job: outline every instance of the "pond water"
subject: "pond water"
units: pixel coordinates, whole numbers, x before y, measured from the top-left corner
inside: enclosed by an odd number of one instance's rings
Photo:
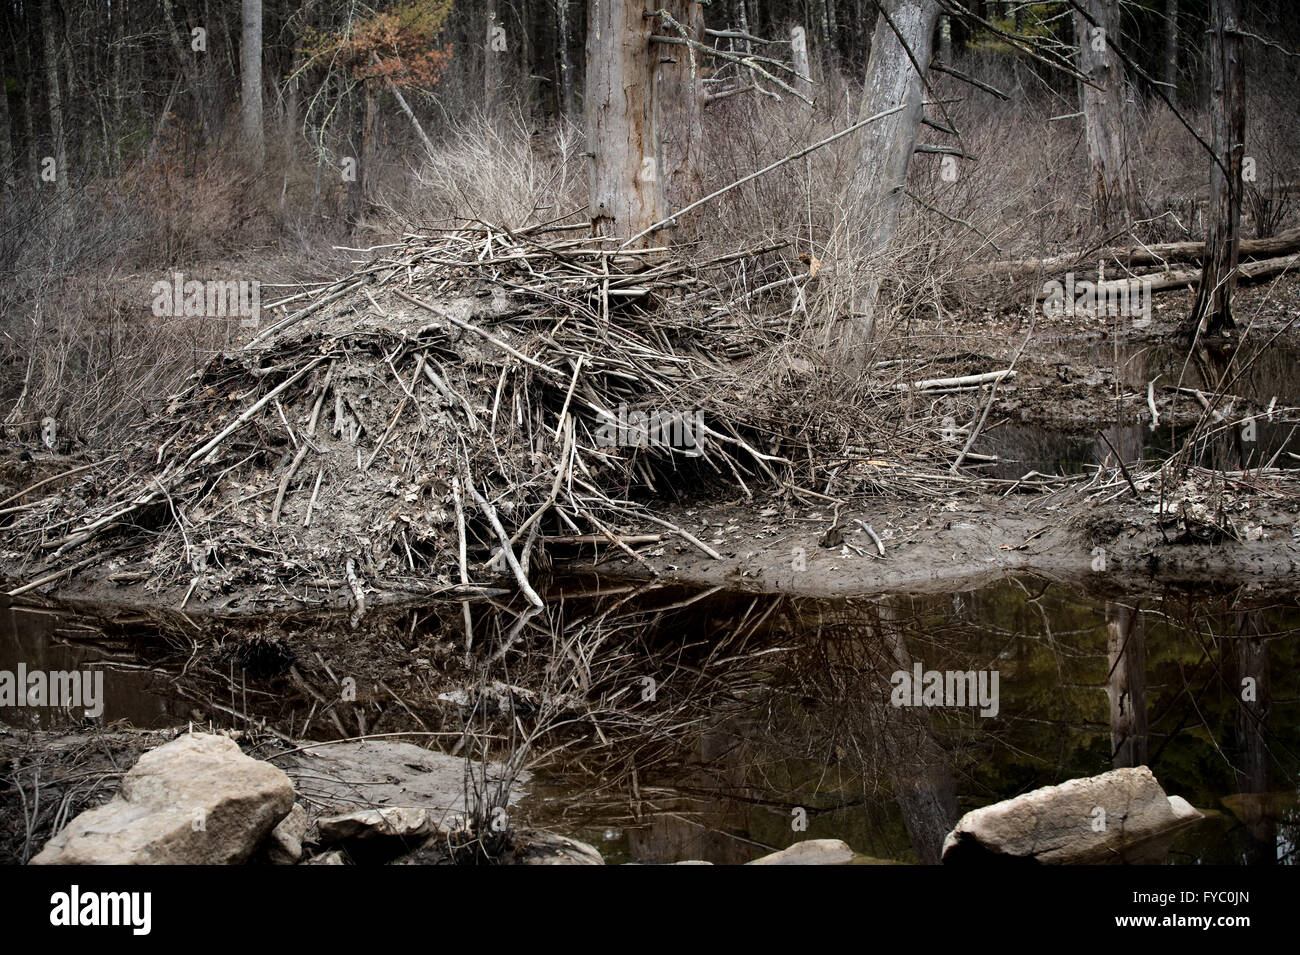
[[[869,863],[934,861],[944,834],[960,813],[1046,785],[1145,762],[1163,786],[1210,815],[1175,841],[1169,863],[1296,863],[1300,825],[1296,783],[1300,775],[1300,594],[1260,589],[1168,588],[1137,592],[1091,592],[1031,575],[940,596],[893,595],[824,599],[709,591],[579,576],[551,582],[544,611],[530,615],[504,603],[474,602],[467,642],[462,604],[455,602],[371,613],[354,628],[344,616],[300,613],[270,620],[194,622],[179,618],[0,609],[0,670],[101,668],[106,676],[103,720],[153,728],[195,722],[238,728],[254,722],[299,739],[418,731],[445,750],[503,756],[538,725],[550,728],[531,744],[533,781],[515,814],[595,844],[610,862],[744,861],[808,837],[843,838]],[[983,705],[894,706],[897,675],[918,669],[975,673]],[[0,719],[10,725],[63,727],[82,722],[80,712],[0,707]]]
[[[1178,386],[1200,391],[1210,397],[1219,381],[1230,382],[1223,390],[1251,402],[1249,409],[1228,399],[1217,405],[1232,420],[1275,403],[1275,414],[1255,418],[1254,431],[1238,442],[1234,434],[1220,434],[1198,443],[1195,452],[1196,464],[1232,470],[1265,465],[1287,468],[1300,467],[1300,418],[1281,410],[1295,405],[1300,394],[1300,347],[1292,340],[1280,340],[1256,356],[1259,342],[1235,350],[1226,345],[1202,346],[1189,356],[1187,349],[1154,342],[1121,343],[1101,342],[1076,353],[1084,368],[1101,367],[1125,393],[1145,396],[1151,381],[1162,409],[1170,396],[1161,389]],[[1116,449],[1126,462],[1164,460],[1182,446],[1191,428],[1170,426],[1168,421],[1153,429],[1145,409],[1138,418],[1113,412],[1102,416],[1091,431],[1048,428],[1007,420],[983,432],[974,450],[999,457],[997,463],[982,469],[982,474],[1014,480],[1032,469],[1048,474],[1076,475],[1102,463]],[[1075,373],[1066,361],[1057,372],[1067,379]]]

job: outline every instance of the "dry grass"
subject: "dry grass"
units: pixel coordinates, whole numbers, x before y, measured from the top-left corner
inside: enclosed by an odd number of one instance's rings
[[[63,432],[100,445],[116,445],[150,408],[240,334],[225,323],[157,320],[149,313],[148,285],[173,271],[276,282],[338,275],[340,258],[331,243],[357,245],[342,217],[347,192],[331,157],[323,166],[274,137],[268,175],[252,181],[225,155],[187,156],[163,143],[156,158],[115,179],[74,190],[72,207],[61,215],[42,195],[12,198],[0,217],[0,401],[0,417],[29,430],[46,414],[59,418]],[[733,296],[809,274],[807,257],[821,261],[822,276],[797,298],[791,280],[769,292],[790,312],[791,356],[822,362],[862,284],[879,279],[890,306],[874,325],[875,350],[888,357],[916,333],[989,306],[985,292],[960,279],[960,268],[995,258],[1027,254],[1048,255],[1100,243],[1089,209],[1084,145],[1078,119],[1048,120],[1077,110],[1074,99],[1048,89],[1036,74],[992,54],[972,54],[958,66],[1009,92],[1007,103],[940,75],[933,86],[972,161],[961,161],[955,182],[942,178],[943,156],[919,154],[914,161],[893,247],[887,257],[864,258],[834,240],[846,216],[839,199],[854,161],[852,138],[837,142],[719,198],[671,236],[686,257],[704,257],[769,242],[782,248],[738,265],[730,279]],[[434,156],[392,145],[380,156],[370,211],[362,218],[371,239],[454,218],[521,226],[583,215],[588,163],[580,127],[573,122],[540,126],[516,110],[491,123],[481,115],[443,124]],[[716,189],[853,122],[857,97],[853,82],[832,72],[818,90],[818,109],[751,96],[733,96],[706,109],[705,186]],[[1187,132],[1163,105],[1141,106],[1134,159],[1144,215],[1132,235],[1145,243],[1194,236],[1203,231],[1207,163]],[[1246,230],[1261,234],[1277,228],[1290,211],[1276,184],[1296,178],[1286,160],[1300,149],[1300,131],[1288,121],[1287,92],[1274,83],[1270,95],[1252,93],[1249,152],[1258,160],[1260,183],[1249,191]],[[957,146],[954,136],[926,127],[922,142]],[[406,119],[395,111],[385,121],[407,137]],[[1192,111],[1192,125],[1204,132],[1207,117]]]

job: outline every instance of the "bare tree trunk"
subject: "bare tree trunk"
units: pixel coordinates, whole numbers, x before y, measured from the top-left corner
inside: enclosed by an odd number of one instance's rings
[[[32,80],[34,69],[30,47],[24,35],[16,45],[18,56],[16,65],[23,80],[19,93],[20,119],[23,147],[24,173],[30,175],[38,159],[38,148],[36,142],[34,128],[34,115],[36,104]]]
[[[705,97],[700,55],[689,46],[675,46],[660,48],[652,93],[656,114],[656,125],[662,136],[661,149],[664,197],[668,210],[679,209],[703,195],[703,116]],[[700,41],[704,35],[703,5],[695,0],[664,0],[660,8],[665,10],[684,28],[689,39]],[[679,35],[676,29],[664,32]],[[689,222],[677,222],[680,228]]]
[[[361,102],[353,108],[352,148],[357,152],[357,164],[348,197],[348,223],[354,230],[364,226],[374,193],[375,179],[373,167],[375,128],[377,113],[372,80],[365,80],[360,84]],[[359,125],[360,147],[356,146],[356,126]],[[356,119],[356,114],[360,111],[360,123]]]
[[[66,211],[66,202],[69,190],[63,106],[59,75],[58,47],[56,40],[55,11],[52,4],[45,7],[42,18],[42,32],[47,101],[52,153],[56,173],[55,186],[62,213]]]
[[[574,70],[570,48],[571,37],[569,0],[555,0],[557,31],[557,45],[563,113],[567,117],[574,116]]]
[[[1111,46],[1119,37],[1119,0],[1083,0],[1081,6],[1088,16],[1076,10],[1074,22],[1080,57],[1080,70],[1094,85],[1080,84],[1092,182],[1094,219],[1101,224],[1110,223],[1118,214],[1126,223],[1131,217],[1134,187],[1129,154],[1129,129],[1126,82],[1124,66]]]
[[[940,8],[938,0],[883,0],[873,37],[859,116],[862,120],[901,105],[905,108],[865,127],[859,134],[859,151],[846,197],[848,216],[845,253],[853,258],[861,257],[867,266],[862,286],[854,296],[849,339],[861,343],[872,336],[880,284],[880,270],[874,260],[888,249],[896,226],[909,166],[921,128],[924,86],[923,75],[932,59],[933,35]]]
[[[1245,128],[1245,80],[1242,36],[1240,32],[1240,0],[1212,0],[1210,10],[1211,125],[1214,160],[1212,167],[1206,243],[1201,282],[1198,287],[1188,330],[1197,334],[1211,334],[1221,329],[1235,327],[1231,309],[1231,299],[1236,287],[1240,237],[1240,215]]]
[[[122,50],[127,34],[121,8],[114,6],[111,12],[112,19],[111,86],[113,126],[113,173],[120,172],[122,165],[122,145],[124,116],[123,103]]]
[[[241,83],[241,131],[247,160],[254,170],[261,170],[265,160],[263,120],[262,71],[262,0],[242,0]]]
[[[652,93],[653,73],[658,54],[649,43],[656,21],[643,15],[652,9],[647,0],[590,0],[588,7],[587,70],[585,105],[588,150],[591,160],[589,183],[589,210],[594,236],[631,236],[646,229],[663,217],[662,166]]]
[[[485,45],[484,43],[484,100],[485,108],[489,115],[495,117],[498,110],[501,91],[501,55],[505,52],[503,27],[498,19],[496,0],[487,0]]]
[[[941,17],[940,28],[940,60],[945,65],[951,66],[953,59],[952,40],[951,17],[946,15]]]
[[[797,90],[809,100],[813,100],[813,88],[810,80],[811,74],[807,43],[807,32],[804,26],[796,25],[791,28],[790,34],[791,38],[792,64],[801,77],[808,77],[808,79],[799,78],[795,84]]]
[[[7,89],[0,85],[0,185],[7,187],[14,182],[13,171],[14,153],[12,147],[11,127]],[[3,84],[5,75],[5,63],[2,49],[0,49],[0,84]]]
[[[210,138],[210,126],[203,84],[194,63],[193,55],[183,38],[175,18],[171,0],[162,0],[161,6],[170,43],[183,73],[193,102],[202,142],[206,143]]]
[[[1146,685],[1145,633],[1140,611],[1136,608],[1109,601],[1106,605],[1109,670],[1107,688],[1109,701],[1113,764],[1115,768],[1144,766],[1148,760],[1148,739],[1145,689]]]
[[[1168,87],[1166,91],[1170,102],[1175,108],[1178,104],[1177,80],[1178,76],[1178,46],[1179,40],[1178,13],[1179,5],[1178,0],[1166,0],[1165,5],[1166,28],[1165,35],[1165,47],[1164,80]]]
[[[824,0],[823,7],[825,14],[825,25],[827,40],[827,45],[824,55],[829,63],[838,62],[839,45],[838,32],[838,26],[836,13],[835,0]]]
[[[310,28],[312,16],[317,0],[307,0],[298,12],[301,19],[292,35],[293,51],[285,98],[284,146],[287,154],[292,145],[298,126],[301,80],[298,74],[303,65],[302,41],[305,33]]]

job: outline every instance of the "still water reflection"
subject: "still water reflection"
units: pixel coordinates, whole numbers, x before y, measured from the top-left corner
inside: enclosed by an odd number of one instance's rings
[[[356,629],[328,614],[200,623],[179,619],[0,610],[0,670],[103,667],[107,699],[103,720],[157,728],[193,720],[225,726],[259,725],[297,739],[418,731],[450,752],[486,751],[499,759],[530,736],[533,781],[520,809],[530,820],[595,843],[611,862],[743,861],[807,837],[846,840],[867,862],[935,862],[945,834],[963,812],[1046,785],[1123,766],[1148,764],[1168,793],[1180,795],[1211,816],[1175,842],[1170,863],[1295,863],[1300,697],[1296,666],[1300,605],[1294,593],[1238,589],[1094,593],[1025,576],[942,596],[887,595],[830,600],[689,590],[592,578],[556,580],[541,614],[483,601],[472,605],[469,640],[459,602],[371,614]],[[969,705],[892,706],[898,675],[918,669],[996,675],[996,714]],[[0,708],[0,719],[10,725],[64,727],[81,722],[80,714]]]

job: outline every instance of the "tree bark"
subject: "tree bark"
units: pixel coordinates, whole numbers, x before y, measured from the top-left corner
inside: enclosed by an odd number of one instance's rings
[[[175,19],[172,0],[162,0],[161,5],[166,29],[173,52],[184,75],[193,103],[202,144],[210,140],[210,126],[203,85],[194,61],[194,56]]]
[[[1119,0],[1083,0],[1081,6],[1088,16],[1076,11],[1074,16],[1075,32],[1079,48],[1080,70],[1094,85],[1080,84],[1092,186],[1094,220],[1104,226],[1121,216],[1124,222],[1130,221],[1134,190],[1133,175],[1129,155],[1130,122],[1128,116],[1125,68],[1111,45],[1119,36]]]
[[[265,161],[265,152],[263,120],[262,75],[262,0],[242,0],[241,85],[241,131],[246,153],[246,159],[253,169],[260,171]]]
[[[67,211],[65,204],[69,190],[63,106],[59,75],[58,47],[56,39],[55,13],[53,5],[47,5],[43,11],[42,24],[43,53],[46,81],[47,104],[51,143],[51,154],[55,161],[56,173],[55,186],[62,213]]]
[[[845,202],[848,214],[845,254],[855,259],[861,258],[865,267],[862,286],[853,297],[849,339],[859,343],[872,337],[881,278],[878,257],[888,249],[898,219],[908,169],[919,136],[923,114],[924,73],[932,60],[934,28],[941,8],[937,0],[883,0],[873,36],[859,115],[859,121],[903,104],[905,109],[872,123],[859,132],[859,150]]]
[[[807,44],[807,31],[803,25],[792,26],[790,33],[791,37],[792,64],[801,78],[797,79],[794,85],[798,91],[810,100],[814,98],[811,80],[810,63]]]
[[[1242,36],[1240,32],[1240,0],[1212,0],[1210,8],[1211,47],[1210,52],[1212,149],[1215,157],[1212,166],[1206,244],[1202,275],[1187,331],[1198,335],[1211,334],[1225,328],[1235,327],[1231,307],[1232,296],[1236,285],[1240,246],[1240,216],[1245,129],[1245,80]]]
[[[7,187],[13,184],[14,161],[13,156],[11,126],[9,110],[7,89],[0,85],[0,185]],[[5,75],[5,62],[2,49],[0,51],[0,84],[3,84]]]
[[[664,200],[669,211],[677,210],[702,196],[704,188],[703,167],[703,113],[706,95],[701,70],[702,62],[700,54],[689,46],[663,46],[656,51],[657,68],[652,92],[656,113],[656,125],[662,136],[661,148]],[[703,5],[695,0],[663,0],[662,6],[685,31],[689,39],[700,41],[704,35]],[[665,30],[662,25],[658,28],[668,35],[681,35],[674,29]],[[676,223],[681,230],[689,226],[690,220]],[[678,232],[676,237],[681,238],[685,232]]]
[[[1178,46],[1179,40],[1178,13],[1179,5],[1178,0],[1165,0],[1165,47],[1164,80],[1168,86],[1166,90],[1170,103],[1176,108],[1178,104],[1177,80],[1178,76]]]
[[[651,226],[664,216],[661,155],[652,91],[656,54],[650,42],[656,20],[643,16],[654,8],[645,0],[590,0],[588,7],[587,66],[585,105],[588,150],[591,160],[589,180],[589,210],[593,236],[631,236]]]
[[[570,117],[574,116],[574,69],[570,47],[571,22],[569,4],[569,0],[555,0],[557,32],[557,47],[563,116]]]
[[[497,16],[497,7],[496,0],[487,0],[486,29],[484,48],[484,105],[489,115],[495,117],[499,107],[501,88],[501,56],[504,51],[496,49],[498,44],[496,32],[502,26]]]

